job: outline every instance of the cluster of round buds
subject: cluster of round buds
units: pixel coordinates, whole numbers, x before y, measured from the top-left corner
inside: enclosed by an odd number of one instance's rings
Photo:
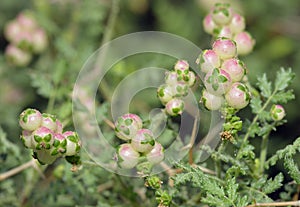
[[[11,43],[7,47],[5,53],[8,61],[14,65],[19,66],[24,66],[28,65],[32,58],[32,53],[38,54],[44,51],[48,45],[48,41],[47,36],[45,32],[37,23],[34,17],[29,13],[22,12],[15,19],[10,21],[5,27],[4,33],[6,38]]]
[[[240,82],[243,78],[246,73],[246,67],[244,63],[237,58],[237,49],[236,45],[234,41],[228,38],[220,37],[215,40],[213,44],[211,49],[204,50],[199,56],[196,62],[199,65],[202,72],[205,73],[204,82],[205,88],[203,91],[201,100],[206,108],[210,110],[216,110],[220,109],[224,102],[226,101],[228,105],[236,109],[241,109],[248,105],[250,98],[250,94],[248,88],[244,84]]]
[[[19,119],[19,124],[23,130],[20,137],[25,147],[33,150],[34,158],[38,159],[41,164],[50,164],[54,162],[58,157],[73,156],[78,155],[81,147],[81,143],[79,137],[76,132],[71,131],[67,131],[63,132],[63,127],[60,121],[54,115],[45,113],[41,113],[35,109],[28,108],[21,113]]]
[[[236,42],[237,46],[237,51],[239,55],[244,55],[248,54],[252,51],[255,44],[255,40],[252,37],[245,29],[246,25],[245,22],[245,18],[239,14],[233,11],[229,3],[217,3],[212,9],[208,15],[204,18],[203,23],[204,30],[208,33],[212,35],[217,38],[220,37],[224,37],[232,39]]]
[[[184,109],[184,101],[181,99],[186,96],[187,96],[189,88],[195,84],[196,78],[195,73],[189,69],[189,65],[187,61],[183,60],[178,60],[174,66],[174,70],[166,72],[165,77],[165,83],[160,86],[157,91],[158,98],[159,98],[163,105],[165,105],[166,113],[172,116],[176,116],[181,114]]]
[[[128,169],[133,168],[141,161],[145,159],[152,165],[160,163],[164,158],[164,148],[159,142],[155,140],[154,136],[151,130],[143,128],[143,124],[141,119],[138,115],[134,114],[125,114],[117,119],[115,123],[115,133],[117,137],[127,142],[128,143],[121,144],[117,149],[117,159],[118,165],[122,168]]]

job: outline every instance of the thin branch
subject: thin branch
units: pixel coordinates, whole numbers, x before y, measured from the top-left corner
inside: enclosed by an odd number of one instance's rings
[[[0,175],[0,181],[2,181],[21,172],[26,169],[32,167],[37,170],[42,177],[44,177],[44,176],[38,167],[36,163],[36,160],[33,159],[23,164],[8,171],[1,174]]]
[[[264,203],[260,203],[252,204],[245,207],[262,207],[266,206],[264,207],[271,206],[300,206],[300,200],[296,201],[294,201],[280,202]]]

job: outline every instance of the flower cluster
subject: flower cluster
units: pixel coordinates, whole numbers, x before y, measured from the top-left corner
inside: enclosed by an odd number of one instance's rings
[[[241,109],[248,105],[250,98],[250,94],[248,89],[245,84],[241,83],[242,79],[246,73],[246,69],[245,65],[242,61],[237,58],[237,48],[235,42],[232,40],[224,37],[220,37],[212,44],[212,49],[204,50],[200,55],[196,62],[199,64],[201,71],[205,73],[204,82],[205,88],[202,94],[202,101],[205,107],[210,110],[219,110],[225,101],[230,106],[236,109]]]
[[[245,22],[245,18],[239,14],[234,12],[228,3],[217,3],[212,9],[208,15],[204,18],[203,25],[205,31],[210,34],[217,38],[220,37],[226,37],[235,41],[237,46],[237,53],[240,55],[247,55],[252,51],[255,44],[255,41],[249,33],[245,29],[246,25]]]
[[[118,147],[117,152],[117,160],[120,167],[127,169],[134,168],[141,160],[145,159],[152,165],[160,163],[164,158],[164,148],[160,143],[156,141],[153,134],[151,130],[143,128],[143,124],[141,119],[138,115],[134,114],[125,114],[117,119],[115,123],[115,133],[117,137],[127,142],[127,143],[122,144]]]
[[[194,85],[196,80],[196,77],[193,71],[190,71],[188,62],[184,60],[178,60],[174,66],[174,70],[166,72],[165,79],[165,83],[158,88],[157,93],[158,97],[164,106],[165,104],[166,113],[172,116],[176,116],[181,114],[184,109],[184,101],[181,99],[188,94],[188,89]]]
[[[10,43],[7,47],[5,53],[8,61],[14,65],[19,66],[24,66],[28,65],[32,58],[32,53],[38,54],[44,51],[48,45],[48,41],[47,36],[44,30],[39,26],[34,18],[31,14],[23,12],[19,14],[16,18],[8,23],[5,28],[4,32],[7,39]]]
[[[28,108],[21,113],[19,119],[19,124],[23,130],[20,137],[25,147],[33,150],[33,157],[37,159],[41,164],[49,164],[53,163],[56,159],[60,157],[64,157],[77,156],[79,153],[81,147],[81,143],[79,137],[76,132],[71,131],[67,131],[63,132],[63,128],[62,124],[54,115],[45,113],[41,113],[35,109]]]

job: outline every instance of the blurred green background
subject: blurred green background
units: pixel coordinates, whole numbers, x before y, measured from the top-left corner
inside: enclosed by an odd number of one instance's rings
[[[43,111],[48,109],[64,120],[72,127],[69,118],[71,113],[70,94],[78,73],[88,57],[106,41],[129,33],[148,30],[163,31],[179,35],[191,41],[203,49],[210,48],[211,37],[203,31],[202,20],[213,4],[220,1],[204,0],[191,0],[187,1],[179,0],[122,0],[116,1],[104,0],[87,0],[83,1],[75,0],[1,0],[0,7],[0,125],[9,141],[17,146],[22,146],[18,139],[20,131],[18,124],[18,115],[25,107],[36,107]],[[255,85],[257,77],[265,73],[273,80],[279,67],[292,68],[297,75],[292,85],[296,96],[295,100],[285,105],[288,123],[280,127],[277,132],[272,134],[272,139],[270,143],[271,154],[278,149],[293,141],[300,133],[299,124],[300,120],[299,105],[300,86],[299,82],[300,72],[300,7],[299,0],[250,0],[228,1],[241,13],[246,17],[247,29],[257,41],[254,50],[250,55],[241,58],[247,65],[250,82]],[[22,68],[16,68],[6,63],[4,52],[8,43],[3,34],[5,24],[23,10],[31,10],[40,24],[47,32],[49,36],[49,48],[42,54],[35,57],[29,66]],[[117,65],[107,76],[111,88],[117,85],[122,78],[136,69],[148,66],[158,66],[168,68],[173,68],[174,60],[158,55],[135,56]],[[2,159],[0,163],[2,172],[17,164],[21,163],[30,156],[17,160],[10,158],[11,163],[7,164],[6,156],[9,148],[5,144],[0,143]],[[157,105],[158,101],[144,99],[149,95],[139,97],[148,104],[142,105],[137,101],[137,109],[143,110],[151,105]],[[58,92],[54,105],[49,108],[49,101],[52,89]],[[250,109],[245,109],[241,115],[251,118]],[[60,74],[58,83],[52,83],[53,75]],[[110,25],[111,15],[115,15],[114,23]],[[110,89],[103,89],[102,94],[109,94]],[[100,95],[99,102],[102,103],[106,100]]]

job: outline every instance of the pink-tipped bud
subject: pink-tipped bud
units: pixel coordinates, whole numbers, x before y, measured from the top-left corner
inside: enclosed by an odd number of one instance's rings
[[[163,84],[165,85],[161,85],[157,90],[157,95],[160,100],[164,105],[174,97],[175,95],[174,87],[171,85]]]
[[[123,140],[127,141],[132,139],[136,134],[139,129],[141,129],[143,124],[141,119],[140,118],[140,117],[135,114],[126,114],[120,117],[119,117],[115,123],[115,132],[117,137]]]
[[[51,153],[52,156],[57,156],[55,155],[59,156],[63,155],[67,150],[67,147],[68,141],[64,135],[59,133],[58,133],[54,134],[53,150],[52,148]]]
[[[180,75],[187,75],[189,71],[189,65],[187,61],[183,60],[178,60],[175,65],[174,68],[177,74]]]
[[[153,149],[155,143],[154,136],[151,130],[147,129],[140,129],[137,133],[132,139],[131,141],[131,145],[135,151],[142,153],[147,153]]]
[[[245,28],[246,26],[245,22],[245,18],[242,16],[236,13],[234,15],[233,13],[232,19],[229,26],[230,26],[231,31],[235,34],[242,32]]]
[[[40,53],[44,51],[46,48],[48,44],[48,41],[47,36],[44,30],[40,29],[36,29],[38,30],[33,31],[32,36],[33,39],[32,44],[33,51],[36,53]]]
[[[54,136],[53,132],[49,129],[45,127],[41,127],[36,130],[32,132],[32,143],[35,149],[38,150],[45,149],[49,149],[51,148],[54,141]]]
[[[250,93],[247,87],[243,84],[239,82],[235,82],[230,89],[225,95],[226,103],[227,101],[228,105],[236,109],[241,109],[247,106],[250,100]]]
[[[237,53],[240,55],[246,55],[252,52],[253,48],[255,44],[255,40],[252,37],[248,32],[241,32],[237,34],[236,34],[234,38],[235,43],[236,41],[237,49]]]
[[[230,75],[224,70],[220,68],[214,68],[206,74],[204,81],[204,85],[205,85],[207,91],[212,94],[216,96],[220,96],[224,94],[230,89],[232,82]]]
[[[188,79],[187,83],[189,87],[192,87],[196,82],[196,76],[194,72],[193,71],[189,71],[188,75]]]
[[[225,3],[217,3],[213,9],[211,13],[212,14],[212,18],[216,24],[220,25],[224,25],[229,24],[232,18],[233,13],[231,8],[229,4]]]
[[[43,113],[42,116],[42,123],[41,125],[45,127],[46,127],[54,132],[56,132],[57,129],[56,116],[55,116],[51,114]]]
[[[42,115],[38,110],[34,109],[32,109],[28,108],[21,113],[19,117],[19,124],[22,128],[23,129],[29,131],[33,131],[37,129],[41,126],[42,122]]]
[[[158,142],[155,142],[155,144],[152,150],[148,153],[146,155],[147,160],[153,165],[160,163],[162,160],[163,162],[164,156],[164,149],[162,145]]]
[[[180,99],[174,98],[175,99],[171,99],[166,105],[166,111],[169,115],[174,116],[181,115],[183,113],[184,107],[184,101]]]
[[[233,32],[232,32],[230,27],[228,26],[223,26],[220,28],[215,30],[214,35],[217,37],[223,37],[231,39],[233,36]]]
[[[136,151],[135,151],[131,145],[132,144],[125,143],[127,144],[121,144],[117,150],[117,158],[118,164],[121,168],[128,169],[134,168],[138,163],[139,161],[140,154]]]
[[[63,135],[67,140],[66,150],[65,155],[67,156],[71,156],[75,155],[80,152],[81,147],[81,143],[79,137],[77,133],[72,131],[67,131],[63,133]]]
[[[28,65],[31,60],[32,57],[31,54],[26,51],[23,50],[13,45],[9,45],[6,47],[5,54],[6,58],[9,63],[16,66],[21,67]]]
[[[8,40],[12,42],[16,42],[17,36],[22,32],[22,28],[18,22],[14,20],[9,22],[6,25],[4,30],[4,34],[7,39]]]
[[[200,68],[202,72],[206,73],[215,68],[216,68],[220,67],[221,63],[220,59],[216,52],[213,50],[204,50],[199,56],[196,62],[198,65],[199,63]]]
[[[216,24],[212,18],[212,16],[213,15],[209,14],[207,15],[206,15],[203,21],[203,25],[204,31],[208,33],[209,34],[213,35],[215,30],[216,30],[218,26]]]
[[[22,25],[23,29],[28,30],[33,30],[37,28],[37,23],[33,16],[31,14],[25,13],[21,13],[17,16],[16,20],[20,25],[21,27]]]
[[[237,48],[236,44],[233,40],[226,38],[223,37],[216,39],[212,47],[213,49],[220,58],[224,60],[225,59],[227,59],[235,57],[237,54]]]
[[[174,71],[167,71],[165,74],[165,83],[168,85],[173,86],[171,85],[175,85],[180,81],[179,79],[179,75]]]
[[[271,107],[270,114],[271,112],[271,116],[274,121],[278,121],[282,120],[285,116],[286,115],[285,110],[281,105],[274,105]]]
[[[227,72],[228,72],[232,80],[232,82],[236,82],[241,81],[246,72],[246,68],[244,63],[240,60],[235,58],[225,60],[222,64],[222,69],[223,69]]]
[[[202,92],[202,96],[200,102],[202,102],[205,108],[209,110],[219,110],[224,102],[224,98],[221,96],[216,96],[210,93],[206,90],[203,90]]]

